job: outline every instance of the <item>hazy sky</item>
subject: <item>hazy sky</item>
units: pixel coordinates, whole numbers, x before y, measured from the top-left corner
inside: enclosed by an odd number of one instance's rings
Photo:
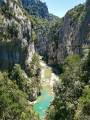
[[[48,7],[49,12],[52,13],[57,16],[62,17],[64,16],[66,12],[75,6],[81,3],[85,3],[86,0],[42,0],[40,1],[46,2],[46,3]]]

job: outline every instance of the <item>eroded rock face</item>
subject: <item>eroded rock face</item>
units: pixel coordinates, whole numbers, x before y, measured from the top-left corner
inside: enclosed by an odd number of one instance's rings
[[[46,43],[45,39],[48,29],[50,25],[51,24],[52,24],[58,19],[59,19],[58,17],[54,15],[49,13],[48,8],[45,2],[43,2],[40,0],[20,0],[22,1],[22,5],[24,9],[28,12],[34,21],[36,25],[35,29],[34,30],[37,36],[38,34],[39,38],[39,43],[35,46],[37,51],[38,51],[40,55],[45,55],[46,49]]]
[[[79,8],[75,8],[70,11],[65,15],[64,20],[62,23],[61,27],[60,27],[58,40],[56,40],[57,44],[58,44],[57,48],[54,49],[52,43],[53,43],[51,39],[50,39],[53,34],[52,34],[54,30],[54,27],[53,29],[49,31],[49,33],[47,37],[47,51],[48,63],[51,64],[57,64],[59,65],[63,63],[64,59],[68,56],[72,55],[73,54],[79,54],[82,58],[82,46],[87,44],[90,45],[90,33],[89,26],[88,26],[90,23],[90,16],[89,12],[85,10],[85,5],[81,5],[79,6],[77,7]],[[74,19],[73,15],[75,11],[76,11],[77,14],[77,11],[75,9],[78,9],[79,13],[78,11],[78,16],[77,15]]]
[[[87,4],[87,12],[89,12],[90,14],[90,0],[86,0]]]
[[[32,58],[35,51],[34,46],[34,44],[32,40],[32,32],[31,23],[28,19],[27,16],[25,16],[22,10],[22,7],[19,5],[18,0],[13,1],[11,0],[1,0],[0,4],[5,7],[6,5],[6,8],[5,8],[8,12],[8,14],[7,15],[11,14],[11,17],[6,15],[5,10],[4,13],[1,9],[0,16],[0,36],[1,34],[0,41],[0,69],[8,69],[12,67],[15,63],[19,63],[23,69],[26,69],[27,64],[30,64]]]
[[[48,9],[46,3],[44,3],[39,0],[22,0],[22,4],[23,6],[26,10],[26,11],[30,10],[31,14],[33,14],[31,13],[36,14],[37,12],[37,14],[42,17],[48,19],[49,18],[49,14]],[[27,8],[28,6],[29,8],[28,10]],[[32,11],[33,12],[31,12],[31,11]],[[35,12],[36,12],[36,13],[35,13]]]

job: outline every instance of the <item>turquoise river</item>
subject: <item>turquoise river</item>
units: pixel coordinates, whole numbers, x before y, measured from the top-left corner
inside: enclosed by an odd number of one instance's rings
[[[53,83],[53,80],[57,80],[60,78],[58,77],[53,73],[52,68],[47,65],[46,63],[41,60],[40,59],[41,70],[41,74],[42,88],[41,95],[38,97],[37,102],[38,103],[34,104],[34,108],[36,109],[36,112],[40,114],[40,118],[43,119],[45,117],[45,113],[50,103],[53,99],[54,98],[54,94],[52,92],[52,87],[50,86],[54,86],[50,84]]]
[[[40,118],[43,118],[45,115],[46,109],[47,109],[49,105],[51,100],[52,100],[54,96],[51,92],[50,90],[51,90],[50,86],[43,86],[43,90],[41,91],[41,95],[38,97],[37,102],[34,106],[34,107],[36,110],[36,112],[40,114]]]

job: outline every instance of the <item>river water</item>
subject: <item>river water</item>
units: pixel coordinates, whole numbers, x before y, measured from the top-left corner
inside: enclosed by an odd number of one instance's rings
[[[41,73],[42,87],[41,95],[38,97],[37,102],[34,106],[34,107],[36,110],[36,112],[40,114],[40,117],[42,120],[45,115],[45,113],[50,103],[54,97],[54,94],[52,92],[52,88],[54,81],[54,80],[58,80],[60,78],[53,73],[51,68],[47,66],[47,64],[42,61],[40,61],[41,69]]]
[[[51,91],[51,87],[47,85],[48,86],[43,86],[43,90],[41,91],[41,95],[38,97],[37,102],[34,106],[34,107],[36,110],[36,112],[40,114],[40,118],[43,118],[45,115],[46,109],[47,109],[49,105],[51,100],[52,100],[54,96],[52,92]]]

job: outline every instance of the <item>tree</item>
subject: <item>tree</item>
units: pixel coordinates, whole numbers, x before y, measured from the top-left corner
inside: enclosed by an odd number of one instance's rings
[[[80,80],[86,84],[89,84],[90,82],[90,47],[87,49],[85,49],[86,51],[83,59],[80,66]]]
[[[78,67],[80,63],[80,59],[79,55],[73,55],[68,57],[64,60],[63,68],[62,66],[63,72],[60,76],[60,80],[57,82],[55,82],[54,89],[53,87],[55,93],[55,97],[49,109],[48,108],[48,115],[47,113],[46,118],[50,118],[48,119],[51,120],[52,116],[52,112],[51,114],[49,110],[50,109],[51,111],[52,106],[55,112],[53,115],[54,115],[52,120],[72,120],[74,115],[75,110],[76,108],[77,100],[80,96],[82,92],[83,87],[83,83],[80,82],[78,76]]]
[[[28,75],[31,77],[31,82],[28,82],[26,90],[29,96],[29,99],[33,100],[34,98],[34,100],[37,99],[31,96],[33,96],[32,92],[33,94],[36,90],[37,94],[36,96],[40,94],[41,90],[41,82],[40,84],[41,80],[41,76],[40,67],[40,62],[39,64],[40,60],[39,62],[39,57],[38,53],[35,53],[33,56],[32,60],[30,64],[27,68]]]
[[[89,120],[90,116],[90,86],[85,86],[85,87],[83,91],[82,95],[78,100],[78,105],[75,115],[74,120],[87,120],[85,119]]]
[[[40,120],[39,116],[36,113],[33,107],[30,106],[27,101],[28,96],[27,95],[25,92],[21,91],[15,82],[9,79],[8,74],[7,72],[1,73],[0,71],[0,119],[7,120],[9,119],[14,120],[32,120],[30,119],[35,120]]]
[[[17,86],[18,84],[19,89],[25,92],[25,88],[27,81],[27,79],[25,77],[25,73],[21,68],[19,64],[15,64],[12,71],[11,75],[11,79],[15,82],[16,82]]]

